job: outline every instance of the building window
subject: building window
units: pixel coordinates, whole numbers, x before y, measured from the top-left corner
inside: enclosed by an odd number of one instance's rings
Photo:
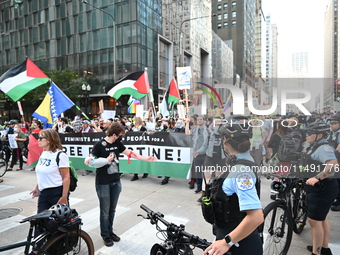
[[[224,22],[223,24],[223,28],[227,28],[228,26],[228,22]]]
[[[225,10],[229,9],[228,8],[228,3],[224,3],[223,8]]]
[[[222,19],[222,15],[220,14],[218,14],[217,19],[220,20]]]
[[[228,13],[224,13],[223,16],[224,19],[228,19]]]
[[[218,23],[217,26],[218,29],[221,29],[222,28],[222,24],[220,23]]]
[[[233,18],[236,17],[236,11],[234,11],[233,10],[232,15]]]
[[[217,5],[217,9],[218,11],[222,10],[222,5],[218,4],[220,5]]]
[[[236,21],[234,21],[236,20],[232,21],[232,26],[236,26]]]
[[[232,7],[235,8],[236,6],[236,1],[232,2]]]

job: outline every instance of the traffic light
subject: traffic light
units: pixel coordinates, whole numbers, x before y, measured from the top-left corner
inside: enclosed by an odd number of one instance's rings
[[[181,100],[182,98],[183,100],[183,89],[180,89],[179,92]]]

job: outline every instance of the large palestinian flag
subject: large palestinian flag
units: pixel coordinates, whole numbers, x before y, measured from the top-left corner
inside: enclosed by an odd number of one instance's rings
[[[105,92],[112,97],[116,98],[114,99],[119,99],[121,95],[130,95],[137,99],[139,99],[143,97],[147,94],[149,93],[150,85],[149,86],[148,76],[146,71],[139,71],[141,72],[136,72],[128,75],[120,80],[114,84],[106,87]]]
[[[29,139],[29,147],[28,156],[26,164],[26,166],[33,167],[35,167],[40,156],[43,150],[44,149],[40,147],[38,143],[38,139],[39,135],[37,134],[30,134]]]
[[[10,69],[6,72],[0,77],[0,89],[14,101],[18,100],[30,91],[41,85],[46,84],[50,80],[48,76],[41,71],[28,57],[24,62]]]

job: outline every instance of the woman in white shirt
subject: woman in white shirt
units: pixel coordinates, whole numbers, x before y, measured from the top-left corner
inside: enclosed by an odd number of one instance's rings
[[[38,141],[39,146],[43,148],[43,151],[36,166],[37,185],[31,192],[33,198],[38,197],[38,213],[46,209],[48,209],[53,205],[62,203],[64,204],[68,204],[69,188],[70,183],[69,166],[69,161],[68,156],[64,153],[59,153],[59,162],[56,161],[58,152],[62,150],[62,145],[57,131],[50,129],[44,129],[40,131]]]

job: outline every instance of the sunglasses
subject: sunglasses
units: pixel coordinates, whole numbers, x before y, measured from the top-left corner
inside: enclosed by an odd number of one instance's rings
[[[312,135],[317,133],[307,132],[306,133],[307,136],[311,136]]]
[[[46,137],[38,137],[38,141],[39,139],[40,141],[44,139],[46,139]]]
[[[330,125],[335,125],[340,124],[339,122],[330,122]]]

